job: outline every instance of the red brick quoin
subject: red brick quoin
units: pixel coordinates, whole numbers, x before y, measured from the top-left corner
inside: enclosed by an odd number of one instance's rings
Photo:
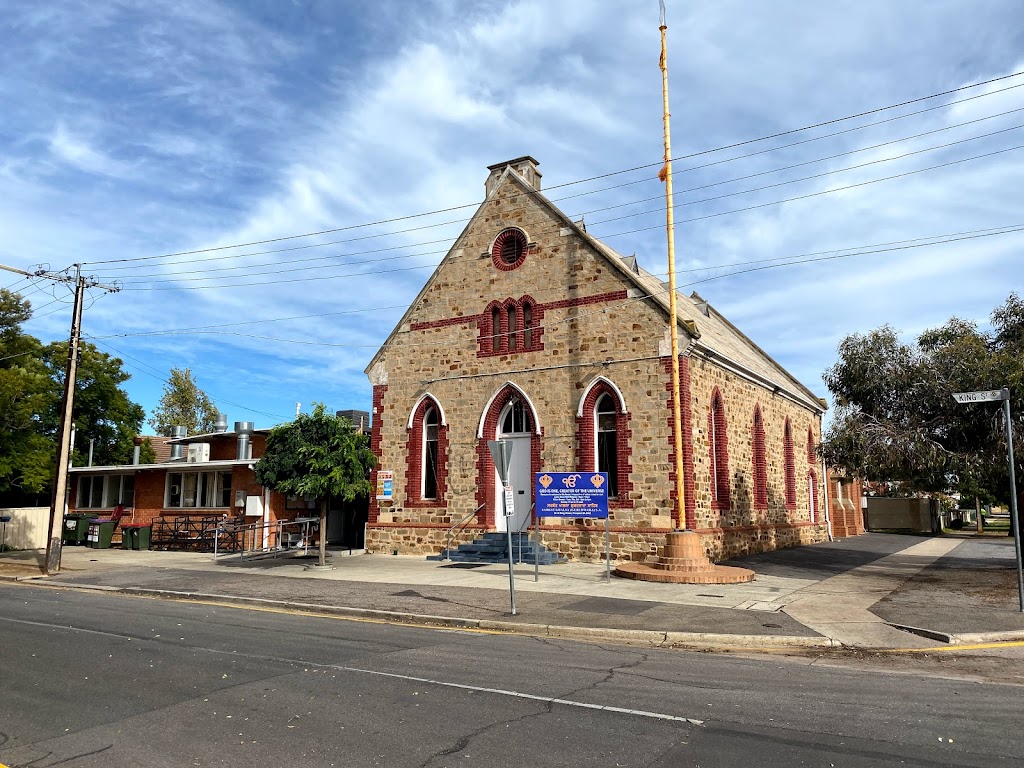
[[[381,437],[381,431],[384,407],[383,406],[384,396],[387,390],[387,385],[375,385],[372,389],[372,416],[370,442],[370,449],[377,459],[378,467],[382,456]],[[377,467],[371,471],[370,481],[371,483],[368,522],[372,524],[377,522],[380,510],[376,495]]]

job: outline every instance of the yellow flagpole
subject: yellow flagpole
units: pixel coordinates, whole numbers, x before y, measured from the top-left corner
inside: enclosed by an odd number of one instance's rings
[[[666,183],[666,218],[670,311],[669,323],[671,343],[671,358],[674,456],[675,460],[675,478],[676,504],[674,515],[679,529],[686,529],[682,444],[682,430],[680,400],[679,349],[677,310],[673,197],[673,184],[671,164],[671,139],[666,37],[665,9],[664,0],[660,0],[661,15],[660,20],[661,47],[660,66],[663,84],[664,165],[658,176]]]

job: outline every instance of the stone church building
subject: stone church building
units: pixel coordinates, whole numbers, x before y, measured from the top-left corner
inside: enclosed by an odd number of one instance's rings
[[[827,537],[821,464],[815,456],[825,404],[698,295],[678,297],[685,520],[676,520],[668,286],[585,231],[542,194],[536,159],[524,157],[489,167],[484,201],[366,369],[373,388],[371,445],[378,458],[377,472],[392,472],[391,499],[371,501],[366,543],[369,552],[439,553],[452,526],[456,542],[467,542],[491,531],[532,530],[533,475],[542,471],[603,471],[608,473],[612,558],[641,561],[655,552],[669,530],[684,527],[698,532],[712,559],[820,541]],[[541,542],[549,549],[577,561],[604,557],[604,521],[540,519]],[[500,486],[486,442],[499,438],[511,440],[515,515],[505,517]]]

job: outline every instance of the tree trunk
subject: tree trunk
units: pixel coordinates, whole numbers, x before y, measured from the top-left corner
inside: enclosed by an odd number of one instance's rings
[[[327,497],[320,498],[320,516],[319,539],[319,565],[322,567],[326,566],[326,549],[327,533],[328,501]]]

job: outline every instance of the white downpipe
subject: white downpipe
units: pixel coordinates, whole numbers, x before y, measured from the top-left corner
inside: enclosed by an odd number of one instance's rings
[[[822,485],[823,493],[823,507],[827,529],[828,541],[833,542],[834,538],[828,498],[829,490],[829,485],[830,479],[824,459],[822,459],[821,464],[823,475]]]
[[[270,512],[270,490],[264,487],[264,507],[262,520],[263,520],[262,530],[263,530],[262,547],[265,552],[269,547],[269,534]]]

